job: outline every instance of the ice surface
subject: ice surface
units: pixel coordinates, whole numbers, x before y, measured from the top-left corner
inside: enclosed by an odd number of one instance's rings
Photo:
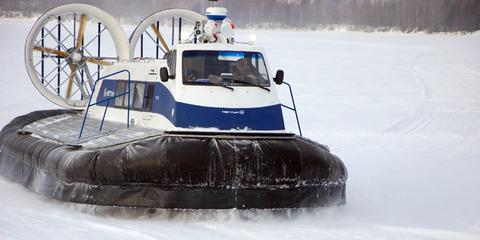
[[[347,206],[295,213],[289,212],[281,214],[262,211],[199,211],[173,212],[117,209],[61,203],[30,192],[20,185],[11,183],[0,177],[0,239],[282,239],[459,239],[466,240],[480,239],[480,97],[480,35],[435,35],[388,33],[256,31],[257,44],[265,47],[272,70],[285,69],[285,80],[293,84],[304,135],[328,146],[348,165]],[[0,67],[1,77],[0,127],[16,116],[35,110],[57,108],[36,91],[28,79],[24,66],[23,43],[33,22],[0,20],[0,31],[5,34],[0,39]],[[293,114],[287,113],[287,127],[296,130]],[[249,32],[240,32],[237,38],[247,40]],[[281,96],[288,103],[287,89],[282,88]]]

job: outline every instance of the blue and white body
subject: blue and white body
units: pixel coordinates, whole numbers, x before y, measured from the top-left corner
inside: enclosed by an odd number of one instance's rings
[[[107,102],[90,107],[89,117],[100,119],[104,117],[106,121],[118,121],[125,122],[128,106],[130,106],[130,124],[169,131],[229,131],[283,133],[285,130],[281,106],[276,90],[273,75],[269,68],[263,49],[250,45],[209,43],[207,44],[177,44],[164,59],[143,60],[125,63],[118,63],[103,70],[101,75],[105,76],[126,69],[131,73],[130,98],[130,105],[127,101],[128,95],[116,98],[108,102],[108,114],[104,114]],[[92,99],[97,102],[122,93],[128,91],[127,82],[128,77],[126,73],[121,73],[101,81],[98,85]],[[167,82],[161,81],[160,70],[163,66],[167,68],[170,76]],[[239,73],[241,63],[246,72]]]

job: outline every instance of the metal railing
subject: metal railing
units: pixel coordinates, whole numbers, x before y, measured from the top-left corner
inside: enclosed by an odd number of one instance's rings
[[[296,119],[299,132],[300,136],[303,136],[299,120],[297,109],[295,103],[294,96],[292,90],[291,85],[286,82],[284,82],[282,83],[288,86],[291,97],[292,103],[293,103],[293,107],[287,106],[288,105],[281,104],[281,106],[293,111],[295,114]]]
[[[127,118],[127,129],[130,125],[130,114],[131,84],[131,74],[129,70],[124,69],[111,74],[105,76],[96,80],[93,87],[92,91],[85,113],[80,131],[78,139],[81,139],[83,133],[87,118],[90,107],[96,105],[106,102],[105,110],[102,119],[99,130],[99,132],[101,132],[104,122],[105,117],[109,106],[110,100],[113,100],[119,97],[126,95],[128,95],[128,99]],[[91,103],[93,97],[96,89],[97,83],[102,80],[104,80],[110,77],[120,74],[121,73],[127,73],[128,75],[128,83],[127,81],[128,90],[124,92],[114,96],[103,99],[94,103]]]

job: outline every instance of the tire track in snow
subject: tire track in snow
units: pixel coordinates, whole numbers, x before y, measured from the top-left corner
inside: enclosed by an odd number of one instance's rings
[[[424,103],[420,102],[413,110],[412,114],[394,123],[389,127],[385,128],[382,132],[396,132],[406,134],[428,132],[442,134],[447,134],[473,136],[480,134],[480,110],[474,102],[478,102],[477,97],[480,87],[480,73],[470,68],[465,62],[465,58],[458,59],[454,57],[446,55],[431,54],[415,55],[411,68],[417,77],[416,80],[423,93]],[[434,108],[431,108],[433,100],[442,102]],[[463,102],[456,99],[463,98]],[[439,108],[437,108],[441,105],[446,105]],[[427,73],[426,76],[422,71]]]
[[[480,110],[453,109],[453,108],[417,108],[413,114],[393,124],[381,132],[390,133],[410,134],[415,133],[438,135],[451,135],[467,137],[480,137]]]
[[[480,235],[474,234],[464,233],[452,231],[442,230],[423,228],[414,228],[402,227],[382,226],[377,227],[383,230],[395,232],[400,233],[415,235],[419,237],[426,238],[434,240],[480,240]]]
[[[418,125],[428,120],[422,118],[418,119],[415,117],[418,115],[419,109],[416,109],[412,115],[398,121],[394,123],[389,127],[383,130],[382,132],[396,132],[398,131],[403,132],[402,128],[403,129],[408,127],[411,129],[406,132],[410,133],[414,131],[416,127],[410,125]],[[415,55],[412,66],[411,67],[416,76],[417,76],[416,81],[421,89],[422,94],[425,101],[431,99],[431,93],[427,87],[425,78],[422,75],[417,68],[418,63],[418,59],[426,57],[431,57],[436,55]]]
[[[425,78],[421,75],[417,69],[418,62],[417,64],[417,62],[419,58],[435,56],[433,55],[416,55],[414,59],[412,68],[415,73],[417,77],[417,81],[420,86],[422,90],[424,99],[427,100],[431,98],[431,94],[428,89],[426,83]]]

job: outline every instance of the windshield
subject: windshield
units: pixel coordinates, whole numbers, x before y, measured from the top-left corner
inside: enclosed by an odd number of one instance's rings
[[[184,84],[203,85],[229,85],[233,86],[238,85],[246,86],[251,85],[266,86],[270,86],[269,79],[264,59],[262,54],[257,52],[218,51],[183,51],[183,80]]]

